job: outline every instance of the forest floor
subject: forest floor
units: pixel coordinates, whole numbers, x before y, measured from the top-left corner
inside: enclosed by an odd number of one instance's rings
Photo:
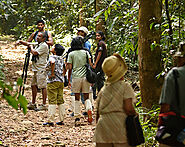
[[[90,124],[88,124],[87,119],[82,116],[81,119],[81,125],[75,128],[74,118],[70,116],[71,112],[69,112],[71,102],[70,93],[70,89],[64,87],[64,96],[66,111],[66,116],[64,121],[65,125],[63,126],[45,127],[41,124],[48,121],[47,120],[48,111],[39,111],[29,110],[25,116],[21,110],[16,110],[9,106],[5,100],[0,100],[0,146],[15,147],[32,147],[30,146],[39,147],[54,147],[52,146],[61,147],[65,146],[67,147],[80,146],[84,147],[85,146],[92,147],[96,145],[93,142],[93,136],[95,129],[96,122],[95,121],[95,111],[93,114],[94,121]],[[3,55],[4,63],[4,72],[6,76],[6,82],[10,82],[10,84],[16,88],[14,84],[17,79],[22,76],[22,69],[24,64],[25,54],[27,50],[25,46],[18,46],[16,49],[14,45],[15,42],[11,41],[0,41],[0,54]],[[31,61],[29,66],[28,73],[27,82],[26,82],[24,95],[30,103],[32,95],[30,84],[31,79],[32,75],[31,68]],[[38,92],[36,104],[42,104],[42,96],[40,92]],[[55,122],[59,121],[58,110],[55,118]],[[81,104],[82,110],[84,110],[84,106]],[[48,101],[47,104],[48,107]]]

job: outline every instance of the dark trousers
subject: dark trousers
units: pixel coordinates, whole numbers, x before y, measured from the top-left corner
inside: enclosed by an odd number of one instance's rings
[[[96,95],[96,88],[98,91],[99,92],[104,85],[104,82],[105,80],[103,71],[99,71],[101,72],[97,72],[97,79],[95,83],[92,88],[93,90],[93,97],[95,100],[97,96]]]

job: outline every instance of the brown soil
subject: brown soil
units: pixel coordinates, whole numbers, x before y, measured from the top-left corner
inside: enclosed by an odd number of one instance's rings
[[[47,117],[48,111],[39,111],[37,112],[29,109],[26,115],[23,114],[22,110],[16,110],[9,106],[5,100],[1,100],[0,103],[0,146],[16,147],[18,146],[31,147],[29,146],[39,147],[68,146],[66,147],[79,146],[86,146],[91,147],[95,146],[93,142],[93,136],[95,128],[95,121],[93,121],[91,125],[87,123],[87,119],[82,116],[81,119],[81,125],[75,128],[74,122],[74,118],[70,116],[70,112],[68,110],[70,107],[71,102],[70,95],[70,90],[66,88],[64,90],[64,96],[66,107],[66,116],[64,121],[65,125],[63,126],[43,127],[42,123],[47,122]],[[25,54],[27,51],[26,47],[22,46],[15,48],[14,45],[15,42],[11,43],[10,42],[0,41],[0,54],[3,55],[5,65],[4,70],[6,77],[6,82],[10,82],[10,84],[15,85],[15,81],[22,75],[22,70],[25,58]],[[24,95],[28,101],[31,101],[31,93],[30,82],[32,74],[31,65],[29,67],[27,81],[25,87],[25,91]],[[37,100],[37,104],[42,104],[42,98],[41,93],[38,93]],[[58,114],[58,110],[55,117],[56,121],[59,121]],[[81,108],[84,109],[83,103]],[[18,87],[14,86],[15,90]],[[92,117],[95,117],[94,112]]]

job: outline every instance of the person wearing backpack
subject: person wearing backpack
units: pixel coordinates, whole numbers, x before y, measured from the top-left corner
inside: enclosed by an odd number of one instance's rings
[[[77,28],[77,36],[82,37],[84,39],[88,34],[89,33],[87,28],[84,26],[79,27],[81,28]],[[74,115],[74,108],[75,98],[74,93],[71,93],[71,109],[72,113],[69,115],[73,117]],[[87,50],[91,55],[90,49],[91,51],[91,44],[88,40],[86,41],[85,41],[83,45],[85,46],[83,47],[89,50]],[[82,93],[80,93],[81,96],[81,100],[84,105],[85,103],[84,98]],[[87,116],[87,112],[83,112],[83,115],[86,116]],[[92,103],[92,99],[91,97],[91,101]],[[71,79],[72,81],[72,78]]]
[[[83,44],[83,38],[79,36],[72,39],[71,46],[72,51],[70,52],[68,56],[67,61],[68,76],[69,85],[68,85],[71,89],[70,77],[71,79],[71,72],[72,74],[72,79],[73,77],[72,84],[72,92],[75,93],[74,113],[75,121],[75,126],[80,120],[80,116],[81,118],[80,111],[81,111],[80,104],[80,100],[79,102],[80,96],[80,92],[82,92],[84,96],[85,103],[85,107],[88,114],[88,122],[91,123],[92,121],[92,104],[90,100],[89,99],[89,94],[90,86],[91,84],[87,81],[86,76],[86,68],[85,66],[87,58],[89,59],[89,64],[92,65],[91,61],[91,57],[88,51],[84,49]]]
[[[32,42],[33,39],[36,43],[37,42],[37,38],[38,32],[45,32],[46,36],[46,41],[45,39],[46,44],[50,47],[51,45],[52,47],[54,43],[53,40],[51,33],[51,32],[44,30],[45,24],[46,23],[42,20],[38,20],[36,24],[37,26],[38,31],[37,29],[37,31],[32,33],[28,39],[27,42]]]
[[[82,37],[85,38],[88,34],[88,29],[86,27],[82,26],[76,30],[78,31],[77,34],[77,35]],[[87,40],[88,41],[84,42],[84,47],[90,50],[89,51],[91,50],[91,43]]]
[[[175,141],[176,146],[185,146],[185,137],[184,133],[185,125],[185,94],[184,90],[185,82],[185,43],[181,41],[179,49],[176,52],[173,57],[174,62],[174,66],[167,74],[164,81],[159,102],[160,106],[160,116],[158,122],[158,126],[162,128],[168,127],[172,130],[173,128],[174,132],[167,133],[169,132],[159,134],[160,132],[157,135],[159,139],[162,138],[160,141],[159,147],[172,147]],[[165,119],[171,116],[169,115],[180,115],[181,121],[177,120],[176,122],[175,118],[173,118],[173,122],[169,127],[167,123],[165,123],[167,119]],[[178,133],[176,138],[169,138],[175,134],[177,134],[176,133]],[[179,133],[174,131],[178,131],[178,130],[182,131]],[[181,145],[177,145],[177,143],[181,143]],[[160,142],[163,140],[164,143]],[[176,75],[176,79],[175,81],[175,77]]]

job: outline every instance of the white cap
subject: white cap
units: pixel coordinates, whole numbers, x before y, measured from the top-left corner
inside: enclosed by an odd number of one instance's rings
[[[87,34],[86,35],[88,34],[88,29],[86,27],[82,26],[76,30],[81,31],[82,31]]]

